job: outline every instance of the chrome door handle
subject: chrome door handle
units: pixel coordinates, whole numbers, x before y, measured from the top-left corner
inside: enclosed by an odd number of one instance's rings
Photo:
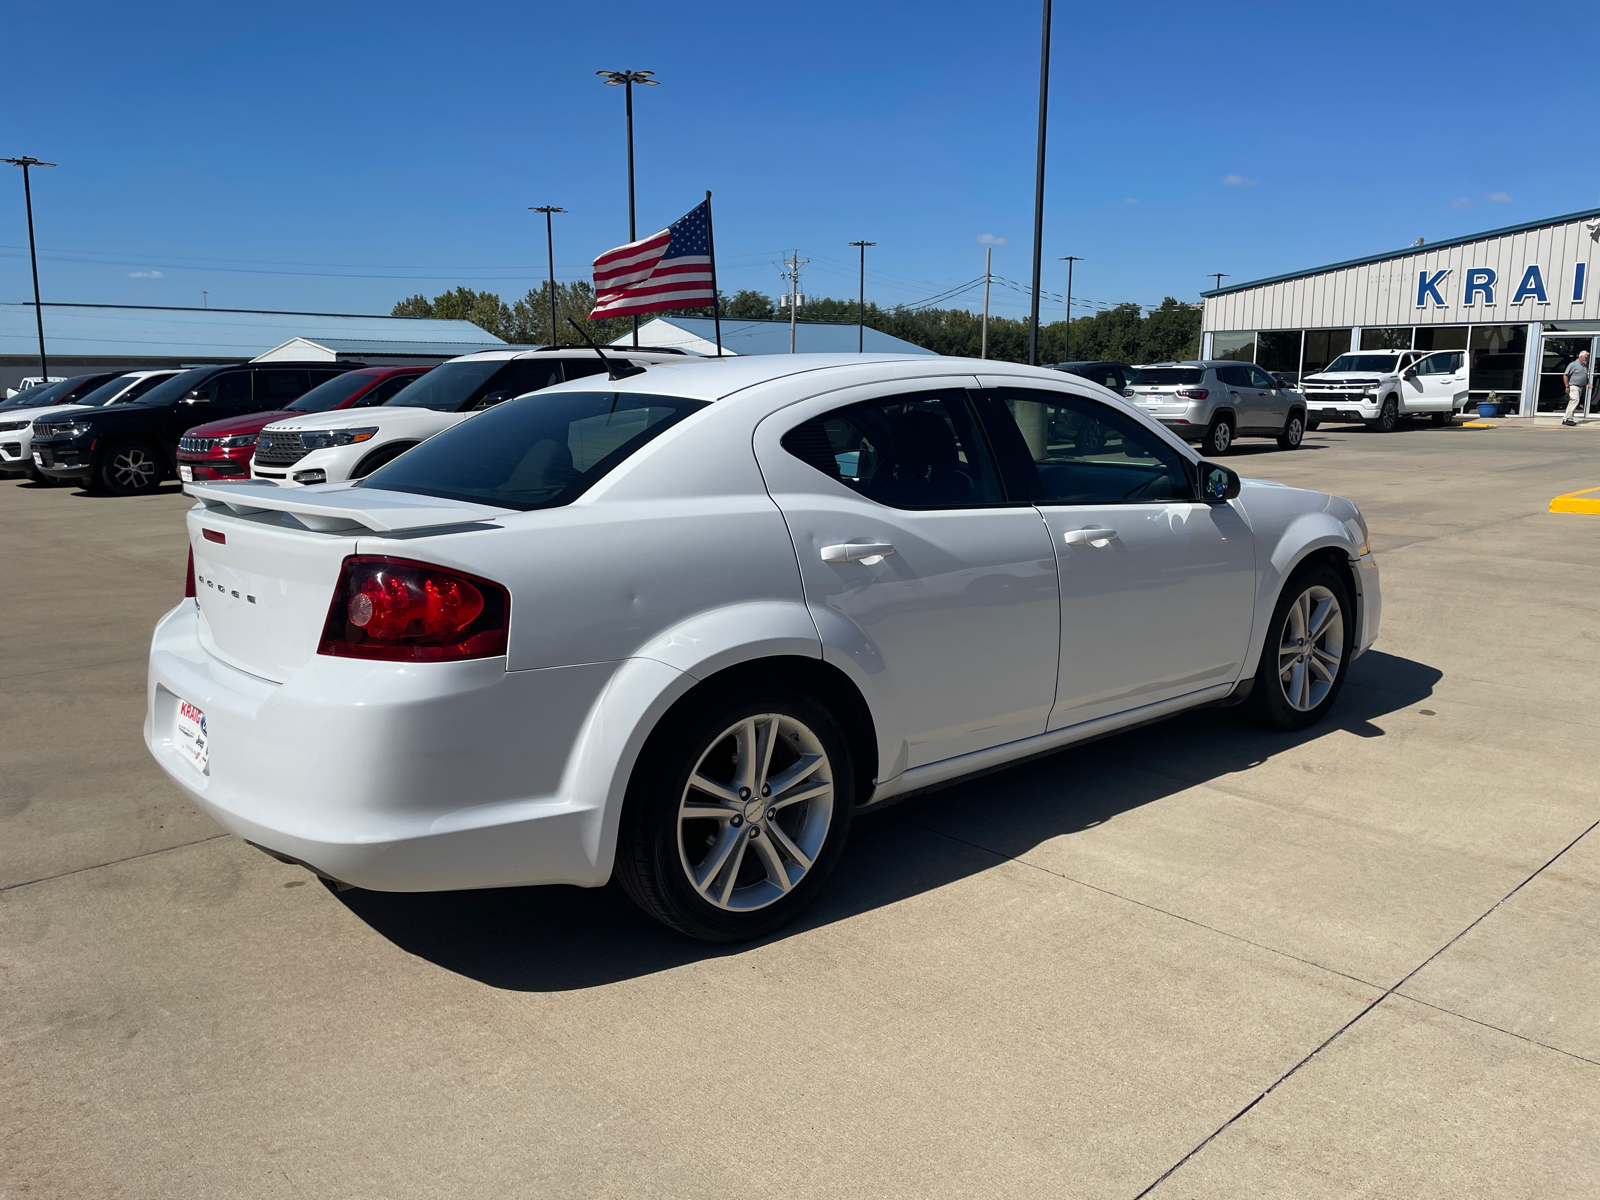
[[[1088,545],[1102,547],[1117,539],[1118,535],[1115,530],[1100,528],[1087,528],[1066,531],[1064,535],[1064,543],[1069,546]]]
[[[868,541],[854,541],[847,543],[822,547],[821,552],[822,561],[829,563],[847,563],[866,559],[887,557],[894,554],[895,550],[892,544]]]

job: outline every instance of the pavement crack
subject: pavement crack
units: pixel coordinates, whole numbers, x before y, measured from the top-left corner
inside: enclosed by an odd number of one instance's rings
[[[1396,992],[1397,997],[1444,1014],[1517,1039],[1528,1043],[1600,1067],[1600,1061],[1538,1040],[1505,1028],[1429,1002],[1403,992]]]
[[[1397,994],[1399,988],[1421,971],[1552,865],[1600,824],[1599,819],[1581,832],[1559,851],[1515,886],[1503,897],[1346,1022],[1225,1122],[1220,1125],[1140,1192],[1132,1200],[1142,1200],[1314,1058],[1385,1000]]]
[[[109,866],[132,861],[232,836],[228,833],[220,833],[202,838],[75,869],[20,882],[0,886],[0,893],[54,880],[101,869]]]

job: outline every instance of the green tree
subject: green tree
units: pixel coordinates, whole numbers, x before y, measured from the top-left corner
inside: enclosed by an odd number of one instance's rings
[[[449,320],[467,320],[498,337],[504,337],[511,324],[511,310],[496,293],[476,291],[463,286],[436,296],[430,301],[419,294],[397,303],[390,313],[396,316],[418,316]]]

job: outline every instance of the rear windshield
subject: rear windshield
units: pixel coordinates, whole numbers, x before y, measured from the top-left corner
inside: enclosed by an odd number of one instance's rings
[[[1201,382],[1203,373],[1202,368],[1186,367],[1155,367],[1141,369],[1133,372],[1129,381],[1131,386],[1167,386],[1196,384]]]
[[[1392,355],[1358,354],[1343,354],[1324,370],[1330,372],[1368,372],[1387,373],[1396,370],[1397,357]]]
[[[374,382],[374,376],[361,372],[348,372],[328,380],[306,392],[287,407],[287,411],[314,413],[334,410],[361,390]]]
[[[608,392],[556,392],[519,399],[478,415],[422,443],[364,479],[359,485],[524,510],[557,506],[571,502],[642,446],[707,403],[703,401],[643,394]]]

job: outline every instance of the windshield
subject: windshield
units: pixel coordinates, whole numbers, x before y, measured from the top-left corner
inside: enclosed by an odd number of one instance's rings
[[[120,376],[99,386],[74,402],[79,405],[94,407],[103,406],[129,386],[132,376]]]
[[[568,504],[647,442],[707,404],[703,401],[653,395],[610,392],[556,392],[518,399],[481,414],[427,440],[367,477],[357,485],[525,510]]]
[[[1167,386],[1196,384],[1201,382],[1203,373],[1202,368],[1188,367],[1159,367],[1141,369],[1133,372],[1130,381],[1131,386]]]
[[[286,407],[286,411],[305,413],[314,413],[334,410],[358,392],[372,384],[374,377],[363,372],[349,372],[330,379],[306,392]]]
[[[479,393],[486,390],[483,385],[509,364],[506,359],[457,362],[442,364],[406,388],[387,403],[394,406],[421,407],[447,412],[461,411],[479,398]]]
[[[70,388],[72,381],[64,380],[48,385],[37,385],[22,392],[17,396],[5,402],[5,407],[18,408],[30,408],[50,405],[55,402],[55,398]]]
[[[1324,369],[1327,372],[1366,372],[1387,373],[1396,370],[1397,356],[1385,354],[1345,354],[1339,356],[1331,365]]]
[[[207,378],[217,368],[213,367],[200,367],[167,378],[138,399],[137,403],[144,406],[159,406],[171,404],[175,402]]]

